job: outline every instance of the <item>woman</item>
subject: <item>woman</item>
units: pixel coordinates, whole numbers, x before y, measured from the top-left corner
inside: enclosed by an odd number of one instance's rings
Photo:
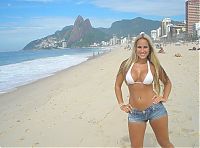
[[[168,117],[167,112],[165,108],[162,103],[167,101],[169,95],[171,90],[171,83],[167,75],[164,70],[161,66],[155,54],[151,40],[146,34],[142,33],[136,38],[134,45],[131,57],[124,61],[122,63],[116,78],[115,87],[115,91],[118,102],[121,110],[128,113],[128,122],[129,134],[132,147],[143,147],[143,143],[146,126],[147,121],[149,120],[150,124],[161,147],[173,147],[173,146],[169,139],[168,130]],[[128,87],[130,95],[128,104],[124,104],[121,87],[124,79]],[[162,95],[160,95],[161,89],[160,80],[164,85]]]

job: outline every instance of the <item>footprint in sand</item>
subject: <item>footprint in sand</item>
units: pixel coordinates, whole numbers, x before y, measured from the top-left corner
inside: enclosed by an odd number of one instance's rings
[[[3,134],[3,132],[0,132],[0,136],[4,135]]]
[[[186,133],[190,133],[195,132],[193,131],[195,130],[191,129],[182,128],[181,131]]]
[[[88,119],[88,123],[95,124],[97,124],[97,121],[93,119],[89,120]]]
[[[81,116],[77,117],[80,119],[83,119],[83,117]]]
[[[25,129],[26,134],[27,133],[30,132],[30,129]]]
[[[198,132],[194,132],[190,135],[195,136],[196,136],[200,135],[200,133]]]
[[[130,141],[128,136],[123,136],[125,137],[122,137],[118,143],[119,143],[120,147],[129,147],[130,145]]]
[[[41,143],[38,142],[34,143],[33,147],[34,146],[36,146],[40,144]]]
[[[25,138],[20,138],[21,141],[25,140],[23,139]]]
[[[172,113],[180,113],[182,111],[175,110],[171,110]]]

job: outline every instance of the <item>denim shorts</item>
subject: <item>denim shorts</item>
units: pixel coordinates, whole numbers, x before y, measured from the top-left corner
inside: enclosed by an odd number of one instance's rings
[[[167,111],[163,104],[160,102],[161,103],[154,104],[146,109],[142,111],[141,111],[137,109],[133,108],[132,112],[128,114],[128,121],[131,122],[147,122],[149,119],[149,121],[160,118],[161,117],[167,115]]]

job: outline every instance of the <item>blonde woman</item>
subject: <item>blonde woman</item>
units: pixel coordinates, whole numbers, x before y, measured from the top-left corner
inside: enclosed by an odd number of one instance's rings
[[[121,65],[118,73],[116,78],[115,87],[115,92],[119,105],[120,109],[128,114],[128,121],[129,135],[132,147],[143,147],[144,136],[145,132],[146,126],[148,120],[155,134],[157,140],[161,147],[169,148],[167,147],[173,147],[173,144],[169,141],[168,126],[168,115],[163,103],[167,101],[171,90],[171,83],[166,73],[160,64],[155,54],[152,42],[149,36],[143,33],[141,33],[136,39],[133,47],[132,54],[127,60],[123,61]],[[128,87],[130,95],[128,104],[124,104],[123,97],[121,87],[124,80]],[[160,81],[164,86],[162,93],[161,88]]]

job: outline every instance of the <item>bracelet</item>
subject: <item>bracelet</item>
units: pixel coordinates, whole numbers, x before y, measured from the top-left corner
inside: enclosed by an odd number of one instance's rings
[[[122,106],[126,104],[123,103],[121,103],[119,104],[120,110]]]

